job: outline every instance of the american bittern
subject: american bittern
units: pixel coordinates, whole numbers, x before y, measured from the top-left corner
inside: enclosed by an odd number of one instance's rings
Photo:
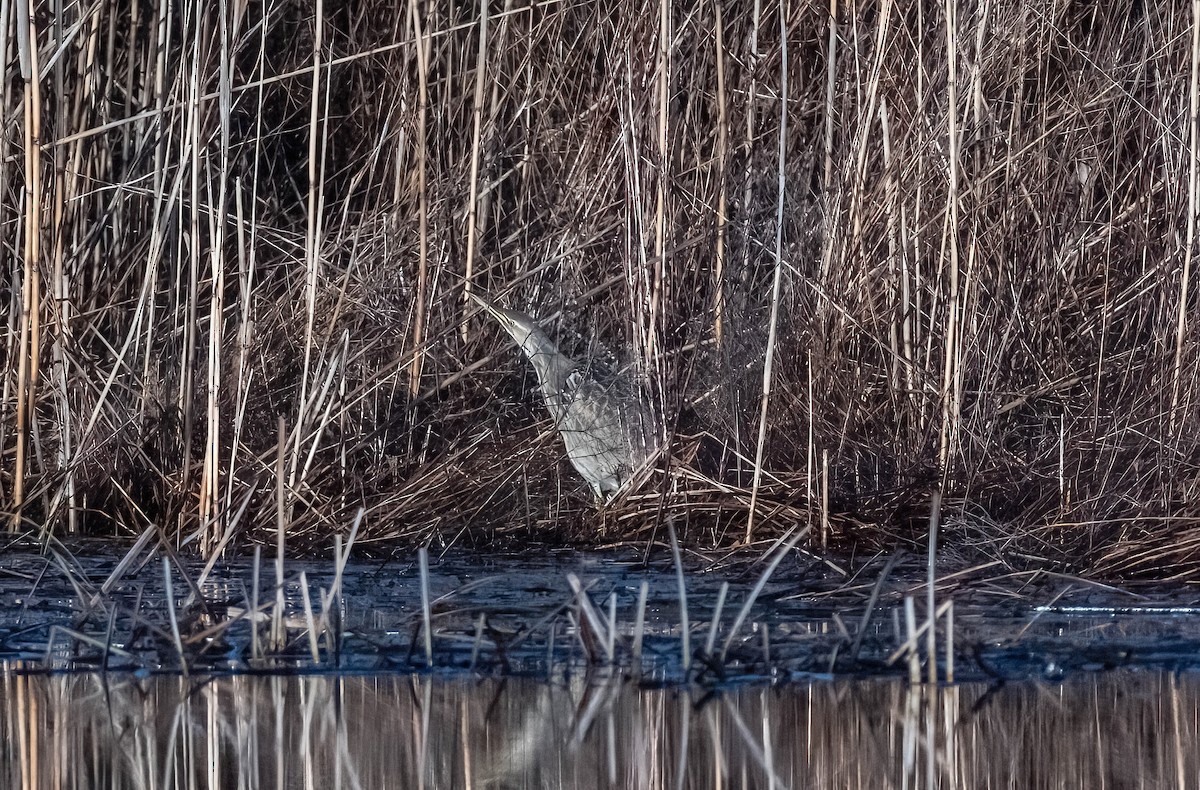
[[[589,484],[597,500],[602,502],[620,490],[635,472],[653,456],[659,445],[653,417],[638,388],[618,377],[604,383],[590,369],[560,352],[555,344],[529,315],[495,305],[476,294],[469,294],[511,335],[535,370],[545,405],[562,437],[569,460]]]

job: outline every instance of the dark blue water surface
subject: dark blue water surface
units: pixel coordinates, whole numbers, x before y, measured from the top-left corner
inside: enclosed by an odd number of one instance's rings
[[[905,598],[911,597],[915,625],[926,622],[926,570],[916,558],[893,563],[883,579],[887,558],[827,559],[797,550],[785,556],[742,617],[743,607],[767,567],[767,558],[751,555],[716,558],[684,554],[687,636],[677,574],[670,552],[532,550],[520,556],[454,552],[429,557],[430,638],[426,644],[419,565],[415,552],[386,559],[349,558],[335,596],[336,560],[286,560],[279,609],[274,558],[264,555],[258,567],[258,616],[251,616],[255,570],[252,556],[226,557],[204,574],[204,564],[185,555],[168,558],[170,597],[162,550],[148,544],[114,577],[126,549],[115,551],[107,544],[81,543],[48,551],[12,546],[0,554],[0,659],[25,671],[213,672],[342,671],[361,673],[426,671],[546,678],[608,666],[645,684],[774,682],[830,677],[905,676],[913,670],[928,678],[926,637],[918,637],[917,666],[909,662]],[[953,605],[952,641],[945,615],[937,622],[937,679],[953,670],[955,680],[1061,679],[1074,673],[1118,669],[1188,672],[1200,668],[1200,596],[1188,588],[1139,587],[1125,589],[1041,571],[1012,571],[996,563],[938,568],[936,606]],[[647,593],[638,648],[638,602],[643,583]],[[713,629],[723,583],[729,586]],[[572,576],[584,593],[573,593]]]

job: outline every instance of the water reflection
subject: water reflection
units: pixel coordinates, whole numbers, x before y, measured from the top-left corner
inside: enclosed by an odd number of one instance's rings
[[[417,676],[234,676],[204,679],[163,676],[137,680],[84,674],[45,675],[3,674],[0,781],[13,788],[450,788],[1067,787],[1187,786],[1200,770],[1200,684],[1195,677],[1140,673],[1083,676],[1062,684],[1015,683],[991,688],[976,683],[930,690],[891,680],[735,688],[710,697],[679,690],[643,689],[622,681],[467,680]]]

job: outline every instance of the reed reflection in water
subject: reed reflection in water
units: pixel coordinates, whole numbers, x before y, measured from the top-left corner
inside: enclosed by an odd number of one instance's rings
[[[237,676],[203,679],[162,676],[139,680],[85,674],[27,675],[4,672],[0,781],[13,788],[249,788],[577,788],[1194,787],[1200,768],[1200,685],[1195,677],[1132,673],[1086,676],[1061,684],[964,685],[933,689],[887,680],[734,688],[708,697],[697,691],[646,689],[618,680],[550,684],[531,680],[448,679],[426,676]]]

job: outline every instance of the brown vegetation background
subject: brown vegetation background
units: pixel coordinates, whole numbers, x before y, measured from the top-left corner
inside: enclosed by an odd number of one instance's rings
[[[200,533],[204,547],[264,537],[278,522],[325,545],[365,507],[364,536],[486,548],[522,539],[649,540],[668,516],[694,546],[742,540],[752,508],[756,540],[811,522],[813,542],[890,547],[923,540],[931,491],[942,489],[945,549],[1113,573],[1195,575],[1200,539],[1195,235],[1197,196],[1197,10],[1180,3],[805,3],[391,2],[38,3],[2,1],[3,132],[0,154],[0,296],[3,300],[0,503],[20,529],[138,534],[153,523],[175,538]],[[567,463],[516,349],[463,298],[468,285],[538,317],[566,351],[635,374],[663,417],[673,452],[642,485],[598,513]]]

